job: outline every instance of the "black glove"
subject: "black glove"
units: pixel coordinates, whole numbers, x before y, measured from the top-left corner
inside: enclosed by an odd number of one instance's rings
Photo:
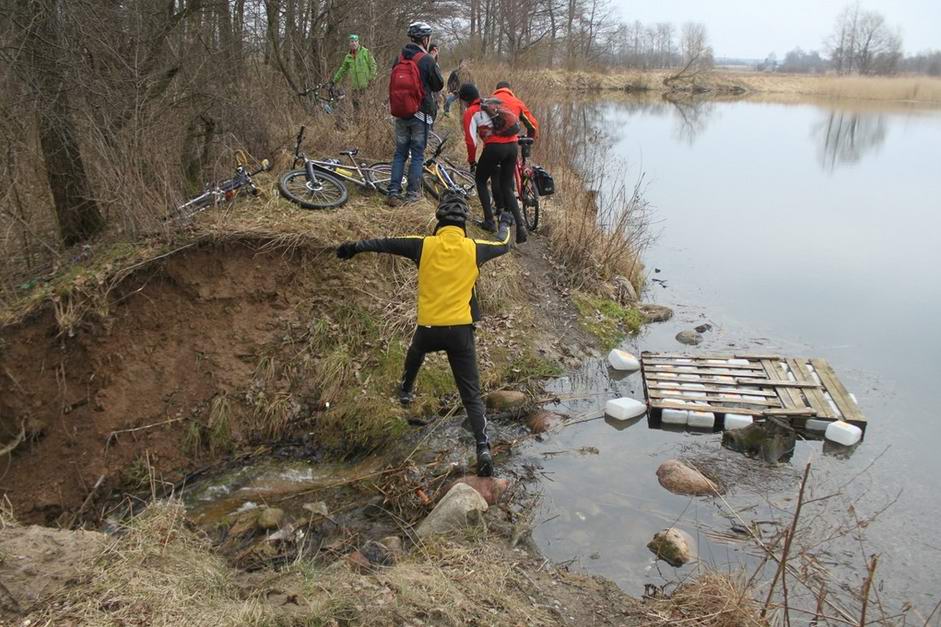
[[[472,161],[469,165],[470,172],[475,175],[476,171],[477,163]]]
[[[347,241],[340,245],[336,250],[336,254],[339,259],[347,260],[353,257],[358,252],[356,249],[356,243]]]
[[[514,218],[512,212],[508,211],[503,211],[500,215],[499,220],[500,224],[505,226],[509,228],[514,224]]]

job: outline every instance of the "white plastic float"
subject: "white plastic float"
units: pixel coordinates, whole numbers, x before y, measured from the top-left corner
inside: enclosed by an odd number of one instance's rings
[[[724,428],[726,431],[743,428],[753,424],[753,417],[749,415],[726,413],[724,419]]]
[[[611,399],[606,402],[605,413],[612,418],[619,420],[628,420],[643,415],[647,410],[646,404],[631,398],[623,397],[624,398]]]
[[[640,369],[640,364],[638,359],[633,355],[625,351],[614,349],[609,352],[608,361],[612,368],[621,371],[634,371]]]
[[[688,417],[688,426],[696,428],[713,428],[715,423],[715,417],[714,413],[710,412],[696,411],[690,410]]]
[[[688,424],[689,416],[690,411],[686,410],[663,408],[661,414],[661,422],[665,424],[678,425],[684,425]],[[686,402],[680,399],[664,399],[664,400],[682,405],[686,405]]]
[[[851,446],[859,442],[862,436],[862,431],[859,427],[843,421],[834,421],[826,428],[825,435],[826,439],[847,446]]]

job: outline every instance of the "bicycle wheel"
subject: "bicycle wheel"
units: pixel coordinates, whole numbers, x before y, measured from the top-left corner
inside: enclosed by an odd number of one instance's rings
[[[454,182],[466,193],[468,197],[476,196],[476,182],[474,174],[470,170],[453,165],[450,161],[445,160],[449,174]]]
[[[529,231],[536,231],[539,223],[539,195],[534,180],[530,177],[524,177],[523,186],[522,185],[523,192],[521,200],[523,217]]]
[[[384,194],[388,195],[391,178],[392,163],[388,162],[380,162],[370,165],[366,172],[373,184],[375,184],[377,190]],[[406,177],[403,175],[400,187],[400,191],[406,189]]]
[[[425,189],[433,198],[440,199],[441,195],[446,189],[443,183],[434,175],[426,170],[422,174],[422,182]]]
[[[317,172],[316,181],[308,182],[305,170],[290,170],[282,175],[279,181],[279,190],[284,197],[306,209],[322,209],[338,207],[345,203],[348,198],[348,191],[342,180],[334,176],[321,171]]]

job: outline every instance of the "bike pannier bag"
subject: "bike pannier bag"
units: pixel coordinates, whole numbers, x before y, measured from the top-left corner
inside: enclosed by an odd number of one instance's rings
[[[506,106],[499,98],[485,98],[481,100],[480,108],[491,118],[491,128],[494,135],[507,137],[508,136],[515,136],[519,134],[521,129],[518,117],[511,111]]]
[[[540,166],[533,166],[533,175],[538,192],[540,196],[546,196],[551,195],[555,192],[554,185],[554,181],[550,173]]]
[[[390,112],[395,118],[408,119],[412,117],[420,110],[424,95],[424,88],[417,62],[426,54],[418,51],[411,59],[406,59],[402,54],[393,69],[390,77],[389,92]]]

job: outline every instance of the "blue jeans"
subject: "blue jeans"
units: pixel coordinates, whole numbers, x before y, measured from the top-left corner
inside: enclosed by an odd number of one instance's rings
[[[401,194],[401,183],[405,168],[405,161],[410,155],[411,159],[408,174],[407,193],[416,195],[421,189],[424,154],[430,126],[423,121],[416,118],[406,119],[396,118],[394,131],[395,139],[395,151],[392,163],[391,176],[389,187],[389,196]]]
[[[458,95],[455,93],[449,93],[446,98],[444,104],[443,109],[445,114],[449,114],[451,104],[458,99]]]

